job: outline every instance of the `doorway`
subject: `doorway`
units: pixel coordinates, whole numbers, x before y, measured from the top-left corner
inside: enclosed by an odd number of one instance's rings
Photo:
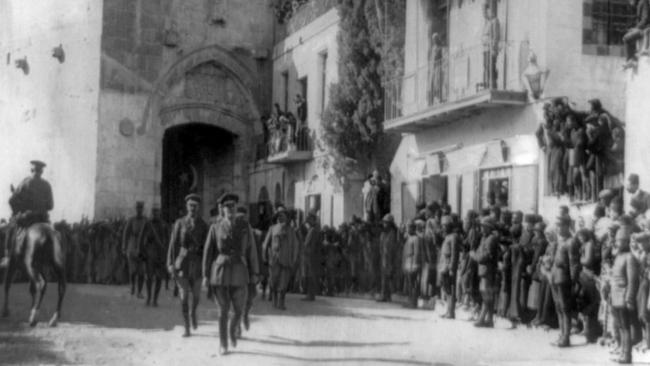
[[[202,198],[202,214],[205,219],[211,209],[215,207],[217,198],[224,192],[232,188],[235,153],[234,140],[236,136],[223,129],[203,123],[188,123],[168,128],[165,132],[163,138],[163,150],[161,192],[162,213],[167,222],[172,222],[184,214],[184,197],[190,193],[198,193]]]

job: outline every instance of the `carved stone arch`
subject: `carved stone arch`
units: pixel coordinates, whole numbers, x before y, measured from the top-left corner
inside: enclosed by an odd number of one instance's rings
[[[259,108],[252,95],[251,91],[258,86],[254,77],[255,72],[233,56],[226,50],[217,45],[213,45],[193,51],[174,63],[165,74],[156,81],[147,101],[141,122],[137,129],[138,135],[144,135],[151,126],[155,123],[161,112],[168,112],[169,107],[162,108],[162,102],[168,95],[174,86],[184,78],[188,72],[203,64],[211,62],[218,64],[227,72],[229,77],[234,81],[247,100],[250,114],[249,118],[241,118],[244,116],[236,116],[240,119],[255,121],[260,117]],[[211,109],[207,102],[206,105],[200,105],[178,106],[177,109],[188,109],[200,111],[207,115]]]

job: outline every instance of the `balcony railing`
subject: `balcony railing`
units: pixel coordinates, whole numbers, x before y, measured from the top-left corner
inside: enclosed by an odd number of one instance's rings
[[[288,163],[311,160],[313,155],[313,140],[311,131],[307,127],[297,129],[295,133],[289,130],[285,131],[279,130],[271,134],[270,139],[266,144],[268,156],[267,161],[270,163]]]
[[[514,90],[520,81],[517,75],[507,75],[508,70],[518,70],[519,59],[512,44],[501,43],[493,49],[482,45],[468,48],[461,47],[432,50],[426,64],[403,76],[389,81],[385,87],[385,121],[395,120],[430,109],[447,105],[466,100],[470,100],[476,96],[489,94],[491,92]],[[523,99],[521,92],[515,90],[516,96],[509,96],[518,102]],[[508,99],[509,95],[500,95]]]

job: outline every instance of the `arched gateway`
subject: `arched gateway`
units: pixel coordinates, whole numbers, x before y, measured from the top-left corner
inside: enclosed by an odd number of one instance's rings
[[[214,46],[192,52],[176,63],[169,70],[157,83],[150,97],[141,123],[137,130],[138,135],[156,139],[154,172],[160,188],[158,194],[166,218],[170,220],[177,217],[183,207],[183,197],[190,192],[199,193],[204,198],[203,211],[205,218],[216,203],[218,196],[228,189],[240,195],[242,201],[247,202],[248,180],[247,164],[251,159],[254,152],[251,142],[254,135],[255,122],[259,120],[259,113],[250,91],[254,88],[253,72],[220,47]]]

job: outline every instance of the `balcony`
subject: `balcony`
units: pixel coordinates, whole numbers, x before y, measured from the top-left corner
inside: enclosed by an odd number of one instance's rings
[[[479,114],[488,109],[511,106],[523,106],[527,101],[526,92],[512,89],[520,89],[519,76],[515,74],[519,72],[519,56],[512,45],[501,43],[498,48],[498,52],[491,53],[482,46],[452,49],[451,55],[448,48],[442,48],[437,52],[430,52],[437,55],[433,60],[429,59],[426,65],[402,77],[388,82],[385,89],[385,130],[413,133],[443,123],[450,122]]]
[[[267,162],[273,164],[286,164],[309,161],[313,158],[313,140],[309,128],[298,129],[295,134],[289,134],[279,131],[271,135],[270,140],[266,143],[267,153]]]

